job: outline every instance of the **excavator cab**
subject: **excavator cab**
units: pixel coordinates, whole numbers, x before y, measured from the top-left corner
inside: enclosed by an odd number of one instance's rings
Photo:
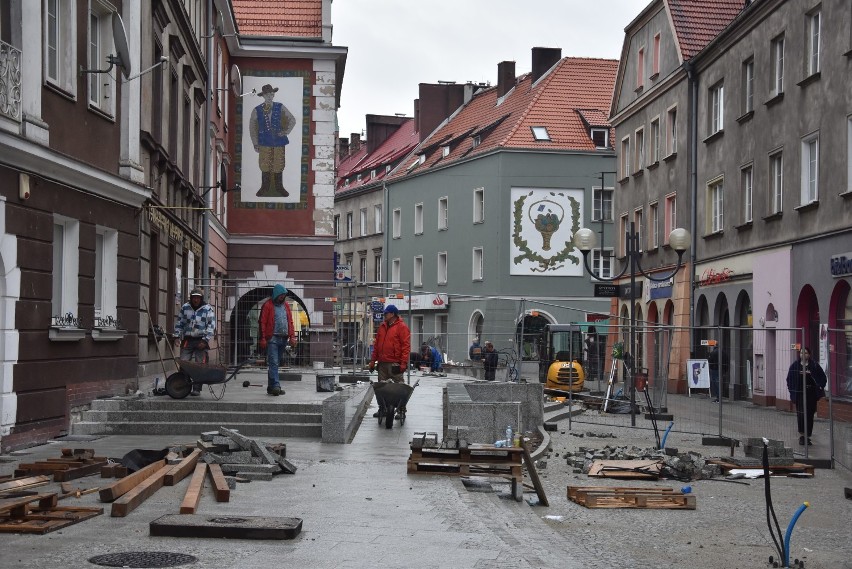
[[[581,328],[575,324],[547,324],[543,332],[542,344],[543,348],[539,364],[539,380],[545,384],[545,388],[569,392],[577,392],[583,390],[585,378],[585,373],[582,363],[583,346]]]

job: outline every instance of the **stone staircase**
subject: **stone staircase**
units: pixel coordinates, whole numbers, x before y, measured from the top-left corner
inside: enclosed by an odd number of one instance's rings
[[[322,404],[299,402],[290,403],[236,402],[216,401],[192,399],[178,400],[163,397],[154,399],[113,398],[93,400],[90,409],[81,413],[80,420],[72,422],[71,433],[77,435],[197,435],[203,432],[217,430],[221,427],[236,429],[243,435],[253,437],[299,437],[320,439],[322,435]]]

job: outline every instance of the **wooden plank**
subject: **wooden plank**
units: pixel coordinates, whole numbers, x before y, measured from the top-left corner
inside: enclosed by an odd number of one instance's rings
[[[57,505],[57,493],[50,493],[48,494],[38,494],[31,496],[4,500],[0,501],[0,514],[12,518],[23,518],[30,510],[30,504],[33,502],[38,502],[38,508],[47,509]]]
[[[179,463],[171,467],[165,477],[164,482],[166,486],[172,486],[187,476],[194,469],[199,458],[202,452],[200,449],[195,449]]]
[[[72,465],[66,462],[52,462],[42,461],[35,463],[20,463],[18,466],[18,470],[27,471],[31,470],[44,471],[49,471],[66,470],[72,467]]]
[[[543,486],[539,478],[538,474],[526,443],[522,443],[523,457],[526,466],[540,503],[544,506],[549,507],[549,505]]]
[[[814,466],[809,464],[799,463],[794,463],[791,465],[769,465],[769,471],[776,474],[787,473],[794,473],[803,472],[812,475],[814,474]],[[734,469],[755,468],[762,469],[762,466],[752,467],[741,466],[733,463],[729,463],[719,459],[707,459],[705,463],[718,465],[724,473]]]
[[[165,474],[169,471],[166,467],[162,466],[142,482],[112,503],[111,514],[112,517],[124,517],[132,511],[163,486]]]
[[[209,470],[211,479],[213,486],[216,499],[217,502],[229,502],[230,494],[230,490],[222,472],[219,464],[209,464]]]
[[[0,533],[19,533],[44,534],[91,518],[103,513],[103,508],[56,507],[47,510],[32,512],[20,519],[0,518]]]
[[[58,482],[72,480],[99,473],[101,468],[107,463],[105,462],[95,462],[97,463],[88,464],[62,471],[57,471],[54,475],[54,480]]]
[[[28,476],[0,483],[0,493],[5,492],[31,488],[41,486],[50,483],[50,478],[47,476]]]
[[[143,468],[138,471],[123,478],[110,485],[101,488],[99,494],[101,502],[110,502],[125,494],[153,473],[164,467],[166,463],[165,458]]]
[[[202,494],[207,467],[207,463],[201,462],[196,465],[193,475],[191,479],[184,498],[180,506],[180,514],[195,514]]]

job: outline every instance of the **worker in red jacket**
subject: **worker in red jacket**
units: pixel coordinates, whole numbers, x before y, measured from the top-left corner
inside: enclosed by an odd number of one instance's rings
[[[391,304],[386,307],[383,314],[384,320],[378,328],[369,367],[371,371],[378,369],[378,382],[392,381],[398,383],[404,382],[404,374],[408,365],[410,354],[410,332],[408,326],[399,316],[399,312],[396,306]],[[383,410],[381,409],[375,416],[383,415]]]
[[[268,381],[267,394],[275,396],[283,395],[279,380],[279,366],[288,346],[295,347],[296,341],[291,310],[286,300],[287,289],[282,284],[276,284],[273,288],[272,296],[264,304],[261,310],[259,322],[260,329],[259,340],[259,347],[267,353]]]

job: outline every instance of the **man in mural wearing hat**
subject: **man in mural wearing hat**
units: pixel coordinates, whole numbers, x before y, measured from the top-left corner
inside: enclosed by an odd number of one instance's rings
[[[296,125],[296,118],[282,103],[272,101],[279,88],[274,88],[269,84],[265,84],[258,95],[263,98],[264,102],[253,109],[250,118],[250,135],[254,149],[259,155],[259,168],[261,172],[261,186],[255,195],[259,197],[289,197],[289,192],[283,187],[283,171],[285,167],[285,150],[289,140],[288,135]]]
[[[291,310],[286,300],[287,290],[282,284],[276,284],[273,288],[271,297],[263,304],[260,316],[259,347],[266,350],[268,371],[268,379],[267,394],[275,396],[284,395],[279,379],[279,368],[281,360],[289,347],[296,347],[296,341]]]
[[[384,320],[377,330],[371,361],[369,367],[371,371],[378,369],[378,381],[383,382],[392,381],[398,383],[404,382],[404,373],[408,366],[410,354],[410,332],[408,326],[399,316],[399,311],[395,305],[390,304],[385,307],[383,315]],[[374,416],[384,415],[382,408]]]
[[[184,304],[177,315],[174,330],[174,335],[180,346],[180,359],[203,363],[207,363],[207,350],[215,332],[216,321],[213,307],[204,301],[202,289],[196,288],[190,292],[190,300]],[[190,395],[196,396],[200,395],[202,384],[193,384]]]

